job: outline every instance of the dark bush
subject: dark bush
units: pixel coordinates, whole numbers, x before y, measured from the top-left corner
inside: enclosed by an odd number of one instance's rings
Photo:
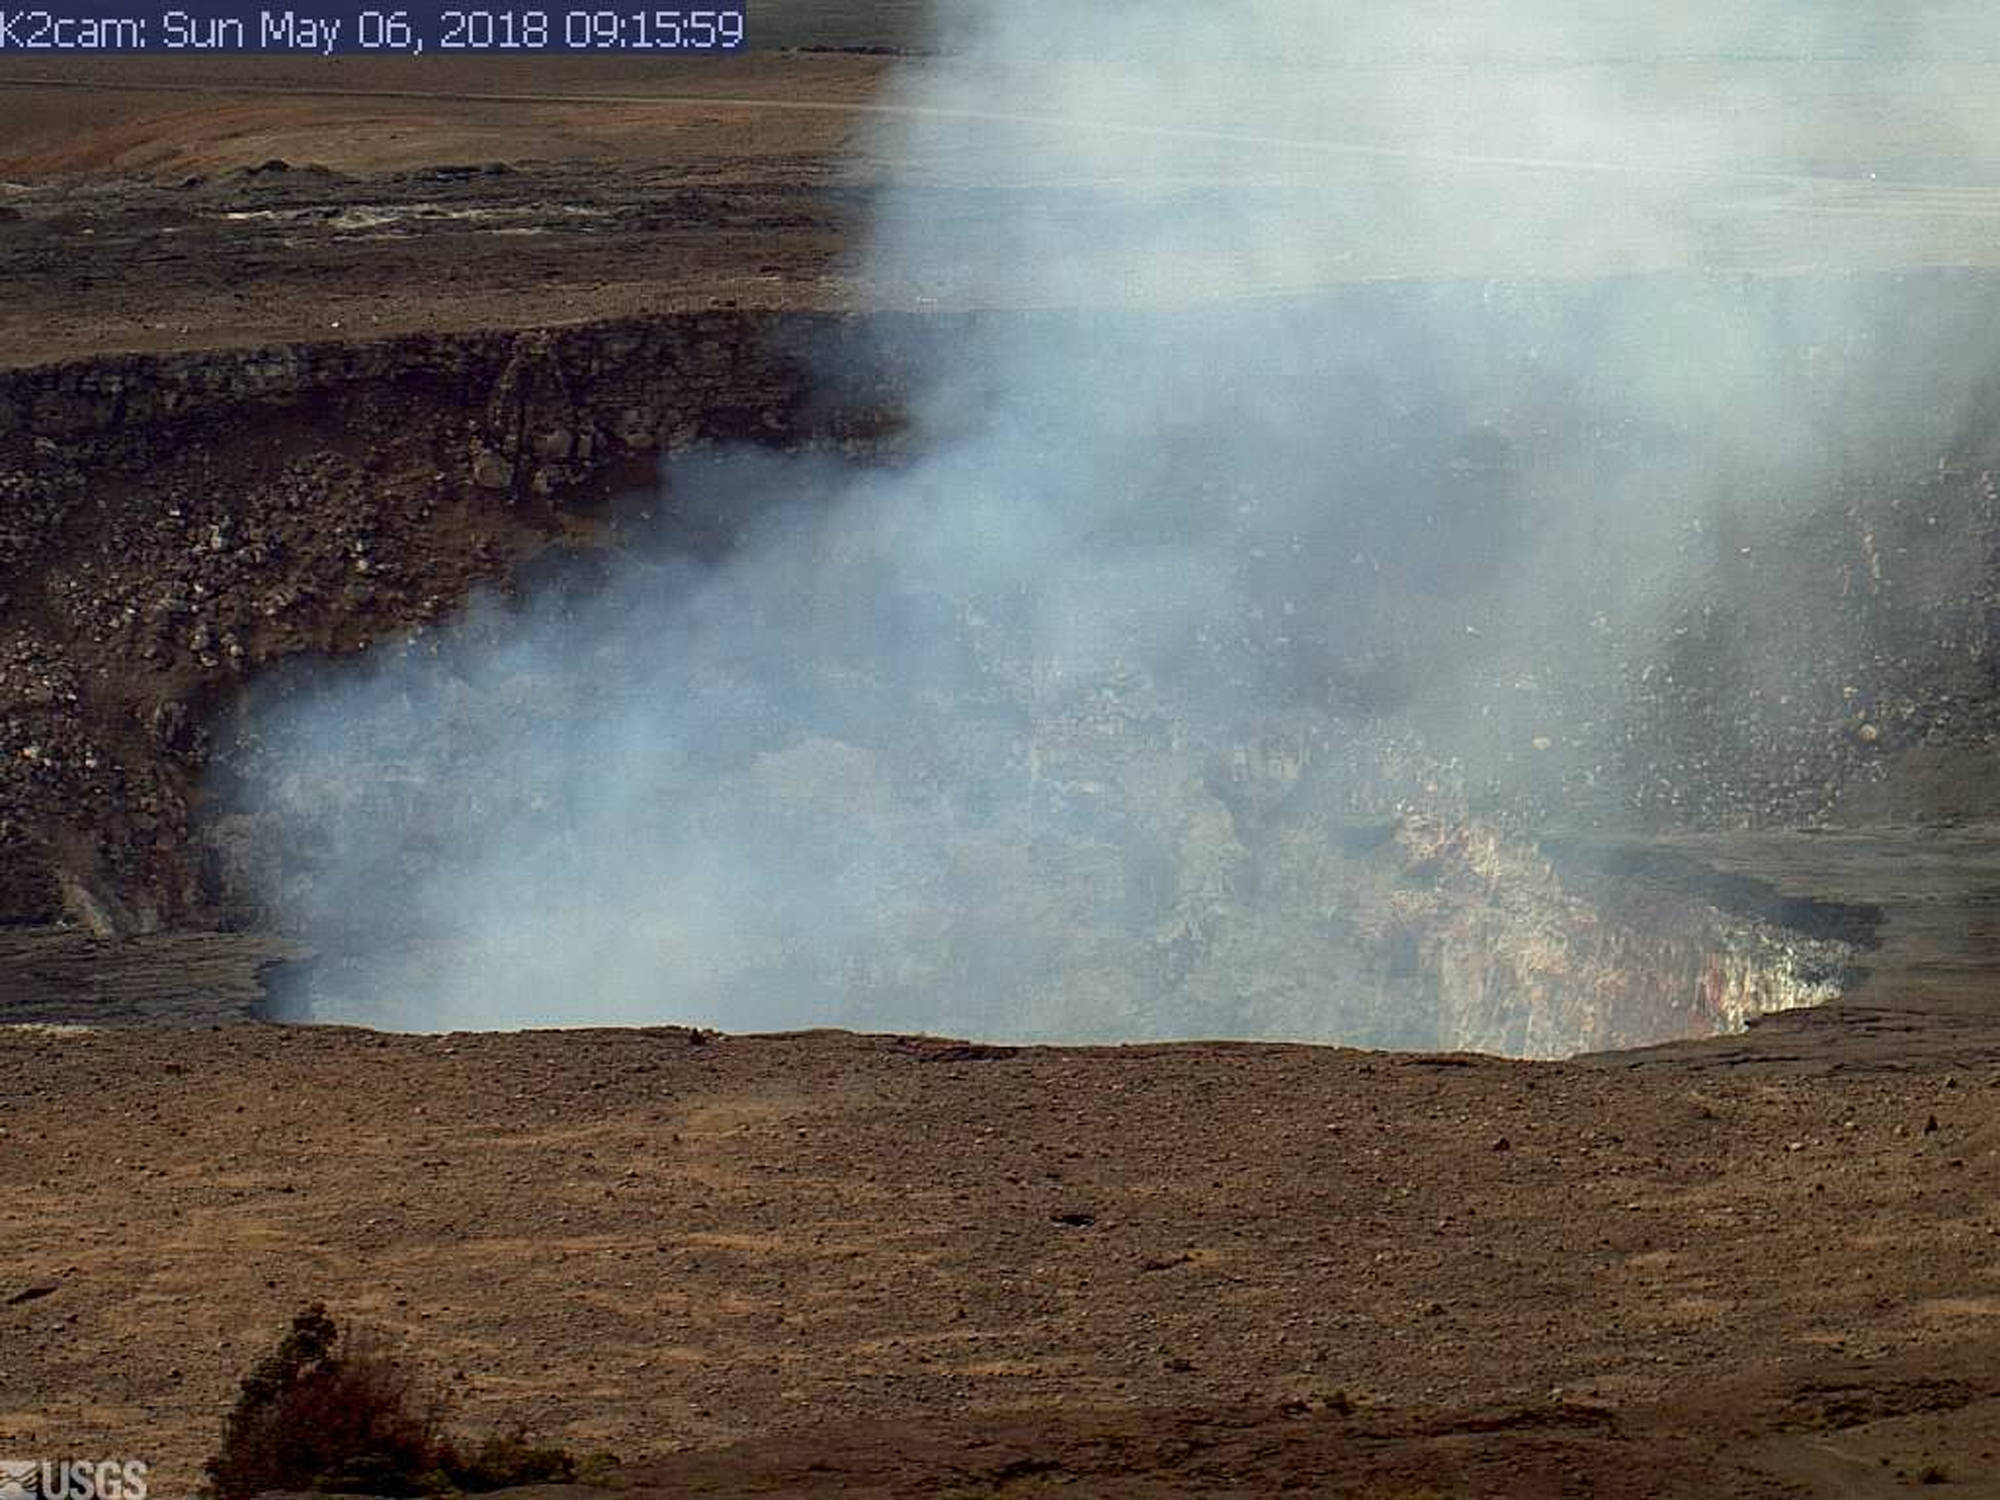
[[[406,1365],[365,1334],[344,1338],[323,1305],[316,1304],[296,1314],[289,1334],[247,1376],[206,1472],[213,1500],[245,1500],[268,1491],[285,1490],[409,1497],[573,1480],[576,1461],[563,1449],[533,1445],[518,1429],[461,1451],[446,1431],[449,1403]]]
[[[361,1339],[341,1342],[340,1332],[322,1304],[300,1311],[282,1342],[245,1377],[236,1404],[225,1423],[221,1447],[205,1468],[216,1500],[241,1500],[270,1490],[333,1489],[398,1496],[423,1494],[449,1454],[443,1433],[444,1401],[421,1387],[411,1373],[382,1350]]]

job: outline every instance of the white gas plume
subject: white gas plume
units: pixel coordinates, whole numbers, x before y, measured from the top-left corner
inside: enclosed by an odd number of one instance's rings
[[[317,947],[312,1014],[416,1029],[674,1021],[744,1030],[831,1025],[1047,1040],[1229,1035],[1440,1045],[1439,997],[1394,926],[1413,901],[1369,854],[1370,829],[1414,817],[1522,828],[1676,814],[1783,812],[1790,756],[1837,707],[1818,671],[1856,628],[1828,594],[1744,614],[1745,570],[1841,491],[1911,473],[1957,419],[1983,352],[1927,288],[1886,274],[1961,259],[1984,202],[1939,163],[1993,137],[1983,96],[1959,70],[2000,22],[1805,5],[1603,6],[989,0],[942,7],[929,50],[899,67],[864,153],[882,180],[858,277],[868,301],[930,313],[954,331],[922,357],[907,448],[878,466],[748,452],[683,456],[665,472],[659,513],[717,516],[737,534],[720,560],[677,552],[674,529],[426,634],[254,699],[232,766],[231,804],[267,829],[266,906]],[[1699,664],[1730,681],[1715,755],[1651,741],[1642,699],[1718,618],[1753,621]],[[1872,132],[1925,77],[1921,130]]]

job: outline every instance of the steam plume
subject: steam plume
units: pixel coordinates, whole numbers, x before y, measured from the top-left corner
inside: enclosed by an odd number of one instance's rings
[[[1370,822],[1407,815],[1572,821],[1635,816],[1655,798],[1632,698],[1745,554],[1823,504],[1836,482],[1902,472],[1950,422],[1980,354],[1948,318],[1911,329],[1911,297],[1871,278],[1783,279],[1832,255],[1857,270],[1920,263],[1936,222],[1895,208],[1897,162],[1854,162],[1844,115],[1799,104],[1782,62],[1864,49],[1874,70],[1842,95],[1891,94],[1937,39],[1829,7],[1462,6],[996,0],[949,9],[933,57],[905,67],[870,153],[886,177],[862,273],[871,297],[900,306],[990,310],[927,364],[915,398],[916,456],[880,469],[738,452],[675,463],[664,504],[740,518],[740,539],[719,564],[656,547],[416,640],[257,709],[235,766],[284,860],[262,896],[324,950],[314,1014],[420,1028],[677,1020],[740,1029],[829,1024],[1067,1040],[1237,1033],[1427,1046],[1448,1040],[1378,925],[1399,899],[1355,850]],[[1797,661],[1847,630],[1839,610],[1803,608],[1730,646],[1750,760],[1779,758],[1788,722],[1827,712]]]

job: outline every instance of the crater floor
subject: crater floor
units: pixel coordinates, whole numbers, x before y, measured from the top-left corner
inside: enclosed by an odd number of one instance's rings
[[[1368,1493],[1892,1494],[1934,1472],[1967,1493],[1994,1493],[2000,1409],[2000,1135],[1991,1031],[1927,1057],[1896,1038],[1810,1066],[1811,1026],[1772,1048],[1759,1027],[1730,1054],[1543,1064],[1240,1045],[1018,1051],[828,1033],[749,1038],[655,1031],[392,1037],[332,1028],[0,1033],[9,1107],[0,1123],[0,1436],[9,1451],[143,1453],[167,1495],[192,1484],[239,1378],[306,1300],[389,1330],[452,1386],[471,1426],[521,1421],[578,1449],[615,1451],[664,1493],[992,1493],[1031,1472],[1107,1494],[1270,1493],[1295,1483],[1375,1485]]]

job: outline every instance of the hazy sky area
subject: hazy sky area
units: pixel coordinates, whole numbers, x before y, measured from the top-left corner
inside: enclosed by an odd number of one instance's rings
[[[1883,279],[1797,273],[1927,266],[1987,210],[1940,165],[1991,156],[1990,107],[1927,99],[1923,138],[1894,128],[1896,99],[1924,57],[1992,47],[2000,15],[1970,9],[1884,23],[1859,7],[1075,3],[993,0],[939,7],[939,55],[905,62],[866,154],[897,167],[877,201],[859,276],[898,305],[1043,310],[971,322],[923,361],[910,455],[882,468],[750,452],[676,459],[661,481],[667,506],[742,518],[743,539],[720,564],[677,558],[664,543],[398,646],[267,697],[234,764],[280,855],[262,897],[323,952],[314,1014],[416,1028],[671,1021],[745,1029],[829,1025],[1052,1039],[1242,1034],[1423,1045],[1442,1039],[1421,989],[1368,956],[1395,901],[1343,839],[1373,819],[1469,817],[1489,802],[1535,816],[1613,816],[1634,802],[1622,718],[1635,675],[1717,587],[1716,560],[1822,502],[1835,484],[1922,463],[1981,359],[1968,329],[1918,317]],[[1789,699],[1792,654],[1842,629],[1808,609],[1737,647],[1746,694]],[[1786,59],[1856,59],[1851,87],[1794,108]],[[1687,67],[1690,54],[1774,59],[1735,71]]]

